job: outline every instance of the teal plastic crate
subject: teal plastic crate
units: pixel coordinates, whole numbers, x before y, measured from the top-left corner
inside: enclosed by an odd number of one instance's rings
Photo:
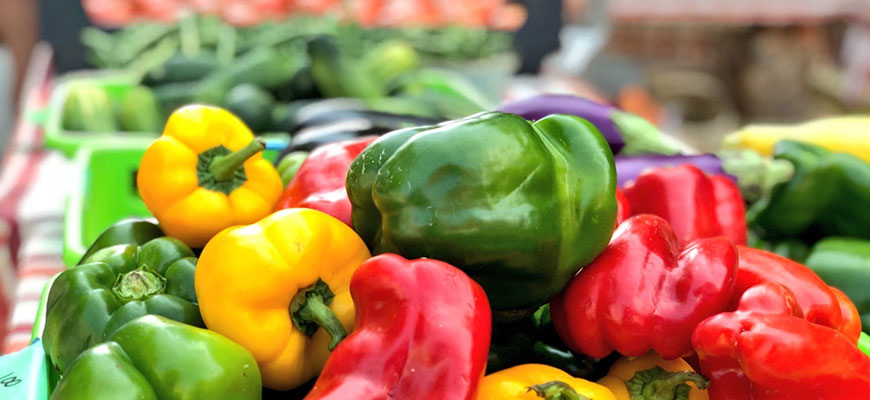
[[[98,143],[108,140],[133,140],[152,139],[159,136],[161,132],[101,132],[97,133],[93,132],[70,131],[63,128],[63,117],[64,105],[72,89],[84,83],[95,84],[105,89],[114,102],[119,102],[122,96],[138,84],[136,77],[127,72],[98,70],[73,72],[63,76],[53,91],[50,101],[44,116],[45,147],[62,151],[67,157],[74,157],[79,148],[90,143]]]

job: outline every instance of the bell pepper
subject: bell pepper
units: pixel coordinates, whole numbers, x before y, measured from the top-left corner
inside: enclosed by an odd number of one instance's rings
[[[699,356],[703,373],[712,380],[709,393],[711,400],[818,399],[865,399],[870,391],[870,358],[860,351],[853,340],[831,328],[813,323],[803,318],[799,299],[785,286],[768,282],[753,287],[744,292],[736,311],[718,314],[700,323],[693,335],[692,342]]]
[[[664,360],[654,352],[637,358],[621,358],[612,366],[608,375],[597,381],[612,391],[618,400],[708,400],[706,389],[710,383],[708,379],[697,373],[687,362],[680,358],[669,360]]]
[[[276,212],[252,225],[229,228],[216,235],[203,249],[195,276],[195,285],[203,320],[208,328],[222,334],[249,349],[259,364],[264,386],[280,390],[293,389],[317,375],[329,356],[329,351],[354,327],[354,306],[348,288],[353,270],[370,256],[365,244],[349,227],[338,220],[319,211],[308,209],[289,209]]]
[[[614,157],[615,164],[617,172],[617,183],[618,187],[623,187],[632,181],[636,180],[642,173],[649,169],[656,168],[674,167],[686,164],[690,164],[695,166],[704,172],[711,175],[725,175],[732,179],[723,169],[723,162],[715,154],[683,155],[643,154],[645,155],[631,156],[618,155]]]
[[[659,217],[647,214],[632,217],[619,225],[609,245],[594,261],[575,276],[564,291],[549,304],[553,322],[559,335],[571,349],[596,358],[603,358],[614,350],[626,356],[640,356],[652,350],[669,359],[680,357],[692,353],[690,338],[694,328],[703,319],[725,310],[731,297],[737,273],[737,253],[731,243],[723,237],[697,240],[686,245],[680,245],[666,221]]]
[[[531,315],[525,316],[517,320],[494,321],[487,365],[487,373],[492,373],[522,364],[543,364],[555,367],[573,376],[588,378],[605,375],[611,364],[615,361],[615,357],[611,356],[603,359],[596,359],[574,352],[565,345],[559,337],[553,325],[550,315],[549,304],[545,304]]]
[[[287,186],[277,205],[276,210],[299,207],[315,209],[330,215],[351,226],[351,206],[345,186],[348,169],[351,163],[363,150],[367,146],[378,137],[369,136],[359,139],[328,144],[314,150],[302,164],[293,179]]]
[[[616,215],[615,174],[611,153],[603,138],[591,124],[574,116],[553,115],[532,123],[512,114],[482,113],[434,127],[416,127],[392,132],[376,140],[354,160],[348,173],[347,188],[352,207],[353,227],[375,253],[394,252],[409,257],[427,257],[443,260],[462,269],[483,286],[493,307],[498,310],[513,309],[534,310],[557,294],[577,270],[592,260],[606,245],[614,228]]]
[[[59,383],[52,396],[52,400],[78,399],[101,400],[121,400],[125,399],[148,400],[183,400],[192,399],[233,400],[260,399],[262,388],[257,365],[249,351],[219,334],[153,315],[141,317],[126,324],[111,335],[108,342],[89,349],[76,358]]]
[[[76,356],[88,348],[105,341],[113,332],[126,323],[138,317],[148,314],[155,314],[195,326],[203,326],[193,285],[193,280],[196,261],[190,248],[180,241],[170,237],[162,237],[150,241],[141,246],[131,245],[117,245],[99,250],[84,260],[83,264],[64,271],[58,275],[51,287],[46,305],[46,319],[43,337],[45,348],[52,361],[59,371],[63,372]]]
[[[775,147],[780,141],[789,140],[807,143],[824,148],[831,151],[848,153],[870,163],[870,137],[866,134],[870,126],[870,117],[864,116],[840,116],[820,119],[796,125],[749,125],[737,132],[726,137],[723,144],[725,147],[751,149],[767,157],[776,152]]]
[[[272,164],[260,156],[264,145],[255,139],[250,130],[235,116],[223,109],[198,105],[182,107],[170,116],[162,136],[153,142],[145,152],[137,176],[137,185],[143,201],[168,235],[178,238],[194,248],[201,248],[213,236],[226,227],[254,222],[269,214],[273,209],[281,193],[282,186],[280,177]]]
[[[467,400],[475,398],[478,383],[483,375],[490,341],[491,317],[489,305],[483,289],[461,271],[445,262],[428,259],[408,260],[393,254],[384,254],[370,259],[359,266],[350,282],[350,291],[357,309],[357,329],[340,343],[328,360],[320,376],[305,399],[419,399]]]
[[[827,284],[810,269],[805,266],[788,259],[766,251],[742,246],[737,246],[739,258],[737,277],[737,281],[731,302],[731,309],[734,309],[745,291],[758,284],[767,282],[781,284],[794,293],[806,319],[811,322],[829,327],[847,334],[850,339],[857,341],[860,330],[860,320],[845,318],[850,317],[841,310],[840,300]],[[858,329],[854,329],[857,323]]]
[[[614,154],[628,155],[654,153],[667,154],[674,154],[678,151],[675,147],[665,142],[658,128],[637,115],[620,110],[612,106],[599,103],[589,99],[569,95],[551,94],[545,94],[502,105],[498,111],[516,114],[530,120],[538,120],[552,114],[574,115],[585,119],[592,123],[602,134],[610,146]]]
[[[677,167],[654,168],[645,171],[633,183],[629,183],[624,189],[631,205],[632,215],[651,214],[660,216],[669,222],[681,243],[687,243],[694,239],[724,236],[736,244],[746,244],[747,238],[745,207],[740,191],[730,179],[722,175],[708,176],[698,168],[688,163]]]
[[[824,239],[814,245],[806,261],[806,266],[814,271],[826,283],[843,291],[858,309],[864,332],[870,332],[870,291],[867,286],[870,281],[870,241],[861,239],[832,237]]]
[[[833,153],[820,147],[792,141],[781,141],[774,148],[774,158],[791,162],[794,167],[794,175],[792,179],[771,189],[770,193],[754,204],[747,213],[751,226],[761,232],[763,237],[799,237],[811,242],[818,238],[830,236],[847,236],[870,239],[870,213],[866,212],[866,205],[870,203],[870,164],[846,153]]]
[[[309,153],[305,151],[295,151],[289,153],[280,159],[280,160],[276,166],[277,171],[281,177],[282,183],[285,187],[295,176],[302,164],[308,157]]]
[[[532,400],[536,399],[557,400],[617,400],[613,393],[604,386],[584,379],[576,378],[559,369],[544,364],[523,364],[485,376],[480,382],[477,400]]]
[[[631,207],[627,197],[621,189],[617,188],[615,192],[615,196],[617,205],[617,216],[616,214],[617,225],[621,223],[627,219],[631,216]]]
[[[158,225],[152,223],[147,221],[132,219],[128,219],[119,222],[111,226],[101,233],[97,238],[90,246],[80,260],[77,265],[79,265],[94,253],[104,248],[120,244],[141,245],[151,240],[165,235]]]

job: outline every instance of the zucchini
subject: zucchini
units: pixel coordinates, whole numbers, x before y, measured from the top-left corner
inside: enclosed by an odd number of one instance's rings
[[[116,132],[118,128],[115,119],[112,102],[106,90],[96,84],[84,82],[71,87],[63,107],[62,124],[64,129],[75,131],[109,133]]]

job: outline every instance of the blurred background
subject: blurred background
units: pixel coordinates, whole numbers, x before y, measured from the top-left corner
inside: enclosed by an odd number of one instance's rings
[[[471,32],[443,36],[443,45],[414,43],[418,50],[427,51],[441,62],[448,58],[465,63],[460,70],[494,102],[542,91],[573,93],[608,101],[641,115],[700,150],[715,150],[724,135],[747,123],[801,121],[827,115],[866,111],[870,105],[870,0],[679,0],[657,1],[635,0],[395,0],[334,1],[330,0],[188,0],[4,0],[0,5],[0,146],[7,146],[21,84],[32,48],[40,40],[52,45],[56,72],[93,68],[121,68],[129,66],[104,55],[137,45],[134,37],[112,43],[86,26],[117,37],[120,27],[146,20],[175,25],[192,11],[215,15],[232,26],[255,31],[257,27],[272,26],[272,31],[261,30],[261,35],[280,35],[294,29],[325,32],[339,20],[365,28],[461,27]],[[393,32],[366,38],[370,43],[396,36],[407,39],[414,32]]]

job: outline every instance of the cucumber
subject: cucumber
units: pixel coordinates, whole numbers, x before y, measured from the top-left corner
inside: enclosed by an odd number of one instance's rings
[[[270,128],[272,120],[272,111],[274,104],[274,99],[270,93],[252,84],[241,84],[236,86],[229,92],[224,100],[224,107],[237,116],[254,132],[265,132]]]
[[[158,133],[162,131],[164,120],[155,95],[150,89],[142,86],[136,86],[127,91],[121,99],[119,107],[119,119],[122,130],[130,132],[145,132]]]
[[[218,61],[215,55],[208,53],[202,53],[194,57],[186,57],[180,54],[175,54],[159,67],[148,72],[143,81],[146,85],[153,86],[169,83],[178,82],[189,82],[199,80],[218,69],[219,65]]]
[[[382,97],[385,93],[383,88],[371,77],[361,65],[350,62],[342,56],[334,38],[326,36],[320,36],[308,42],[308,49],[311,60],[311,74],[321,93],[328,97],[352,97],[366,99]]]
[[[114,114],[113,105],[107,92],[101,87],[95,84],[83,82],[72,87],[64,104],[63,109],[62,124],[64,129],[75,131],[112,133],[118,130]]]

